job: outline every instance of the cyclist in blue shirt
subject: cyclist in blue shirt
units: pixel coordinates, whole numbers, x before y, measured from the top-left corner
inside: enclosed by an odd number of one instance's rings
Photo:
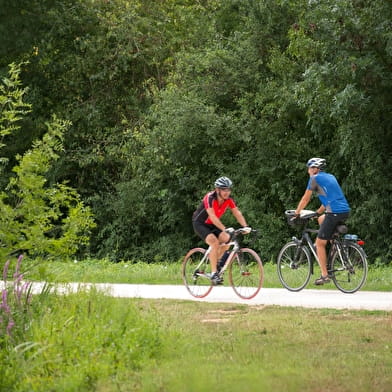
[[[326,160],[321,158],[310,158],[307,163],[308,173],[310,177],[308,183],[306,190],[295,212],[298,217],[300,212],[307,206],[311,199],[313,192],[316,192],[321,202],[321,206],[316,210],[319,216],[318,220],[320,227],[316,241],[316,246],[317,254],[321,271],[321,276],[315,282],[316,285],[322,285],[330,281],[327,270],[327,257],[326,246],[329,240],[331,240],[337,225],[345,221],[349,217],[350,207],[336,178],[331,174],[324,172],[326,164]]]

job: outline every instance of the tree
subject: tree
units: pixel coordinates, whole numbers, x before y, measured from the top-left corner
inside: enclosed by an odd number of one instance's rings
[[[0,85],[0,150],[6,146],[6,138],[13,133],[18,130],[18,122],[30,111],[31,105],[24,102],[23,98],[27,91],[27,88],[21,88],[20,75],[20,67],[13,63],[11,63],[9,71],[9,78],[5,77]],[[5,166],[8,162],[8,157],[0,157],[0,173],[4,175],[3,171]]]
[[[8,187],[0,193],[0,258],[4,259],[6,255],[19,249],[33,256],[69,257],[75,254],[80,246],[88,244],[90,230],[94,227],[91,211],[84,204],[75,190],[63,183],[49,185],[45,177],[52,165],[58,158],[61,151],[63,134],[69,125],[68,121],[62,121],[53,116],[52,120],[46,124],[48,130],[41,140],[35,141],[31,149],[22,156],[17,157],[18,165],[13,168],[15,175],[9,179]],[[18,127],[16,120],[20,119],[21,109],[26,106],[23,101],[24,90],[19,89],[20,82],[18,76],[20,67],[13,64],[10,68],[10,75],[9,79],[3,79],[0,97],[0,102],[7,102],[0,113],[0,134],[14,132]]]
[[[8,56],[31,59],[23,73],[35,111],[29,126],[2,155],[10,159],[4,177],[8,181],[16,149],[21,155],[31,146],[31,140],[46,133],[45,123],[53,112],[72,122],[64,138],[64,150],[46,175],[54,182],[71,179],[70,184],[93,209],[98,226],[92,237],[92,248],[97,256],[111,256],[115,259],[138,256],[148,260],[174,254],[178,257],[194,239],[189,220],[196,203],[217,175],[228,174],[235,182],[237,199],[252,225],[260,227],[265,234],[257,244],[268,258],[273,258],[283,241],[292,234],[284,221],[283,212],[297,203],[307,179],[304,164],[309,157],[317,155],[327,158],[330,170],[340,179],[353,210],[349,223],[350,228],[368,240],[367,251],[372,258],[387,261],[392,257],[392,248],[388,235],[392,220],[389,207],[391,184],[391,42],[390,23],[392,12],[391,2],[352,0],[331,1],[303,0],[220,0],[108,1],[86,0],[22,0],[5,4],[0,13],[9,12],[12,17],[0,24],[0,31],[13,31],[10,35],[0,34],[0,63]],[[34,14],[34,24],[28,24]]]

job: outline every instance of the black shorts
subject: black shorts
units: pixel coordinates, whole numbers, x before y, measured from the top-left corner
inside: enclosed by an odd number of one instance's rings
[[[204,241],[205,241],[205,239],[209,234],[213,234],[218,238],[220,234],[222,231],[214,225],[212,224],[206,224],[202,222],[196,221],[192,221],[193,227],[196,234]]]
[[[336,227],[340,224],[345,222],[345,220],[349,217],[349,213],[347,212],[345,213],[328,213],[324,214],[326,215],[324,220],[319,229],[319,231],[317,237],[323,240],[331,240],[335,231]]]

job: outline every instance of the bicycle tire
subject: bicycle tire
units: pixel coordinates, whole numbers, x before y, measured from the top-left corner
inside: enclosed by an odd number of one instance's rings
[[[234,256],[231,260],[229,266],[229,281],[235,293],[242,299],[250,299],[255,297],[261,289],[263,283],[264,275],[263,265],[261,260],[257,253],[253,250],[248,248],[241,248]]]
[[[354,293],[360,289],[365,284],[368,270],[367,259],[365,252],[359,245],[353,242],[349,242],[343,245],[343,251],[347,260],[350,265],[346,267],[337,251],[331,261],[331,273],[332,279],[336,287],[341,291],[345,293]]]
[[[212,283],[210,279],[206,274],[212,271],[210,265],[208,257],[204,262],[198,272],[195,270],[201,261],[206,251],[204,248],[192,248],[185,256],[182,265],[182,277],[184,284],[191,295],[197,298],[204,298],[209,294],[213,287]]]
[[[312,263],[311,255],[307,247],[299,245],[293,241],[292,241],[285,244],[280,251],[277,260],[277,270],[279,279],[283,286],[290,291],[298,292],[304,288],[309,282],[311,274],[311,261]]]

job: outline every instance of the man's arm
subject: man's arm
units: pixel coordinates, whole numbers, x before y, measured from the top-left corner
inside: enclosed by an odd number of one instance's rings
[[[296,214],[299,215],[301,211],[302,210],[307,206],[311,199],[312,195],[312,190],[306,190],[295,211]]]
[[[225,227],[219,218],[217,217],[213,208],[207,208],[206,210],[210,219],[214,225],[220,229],[220,230],[224,231],[225,229]]]
[[[241,212],[238,208],[239,207],[236,207],[231,210],[234,216],[238,222],[242,227],[244,227],[248,226],[244,217]]]

